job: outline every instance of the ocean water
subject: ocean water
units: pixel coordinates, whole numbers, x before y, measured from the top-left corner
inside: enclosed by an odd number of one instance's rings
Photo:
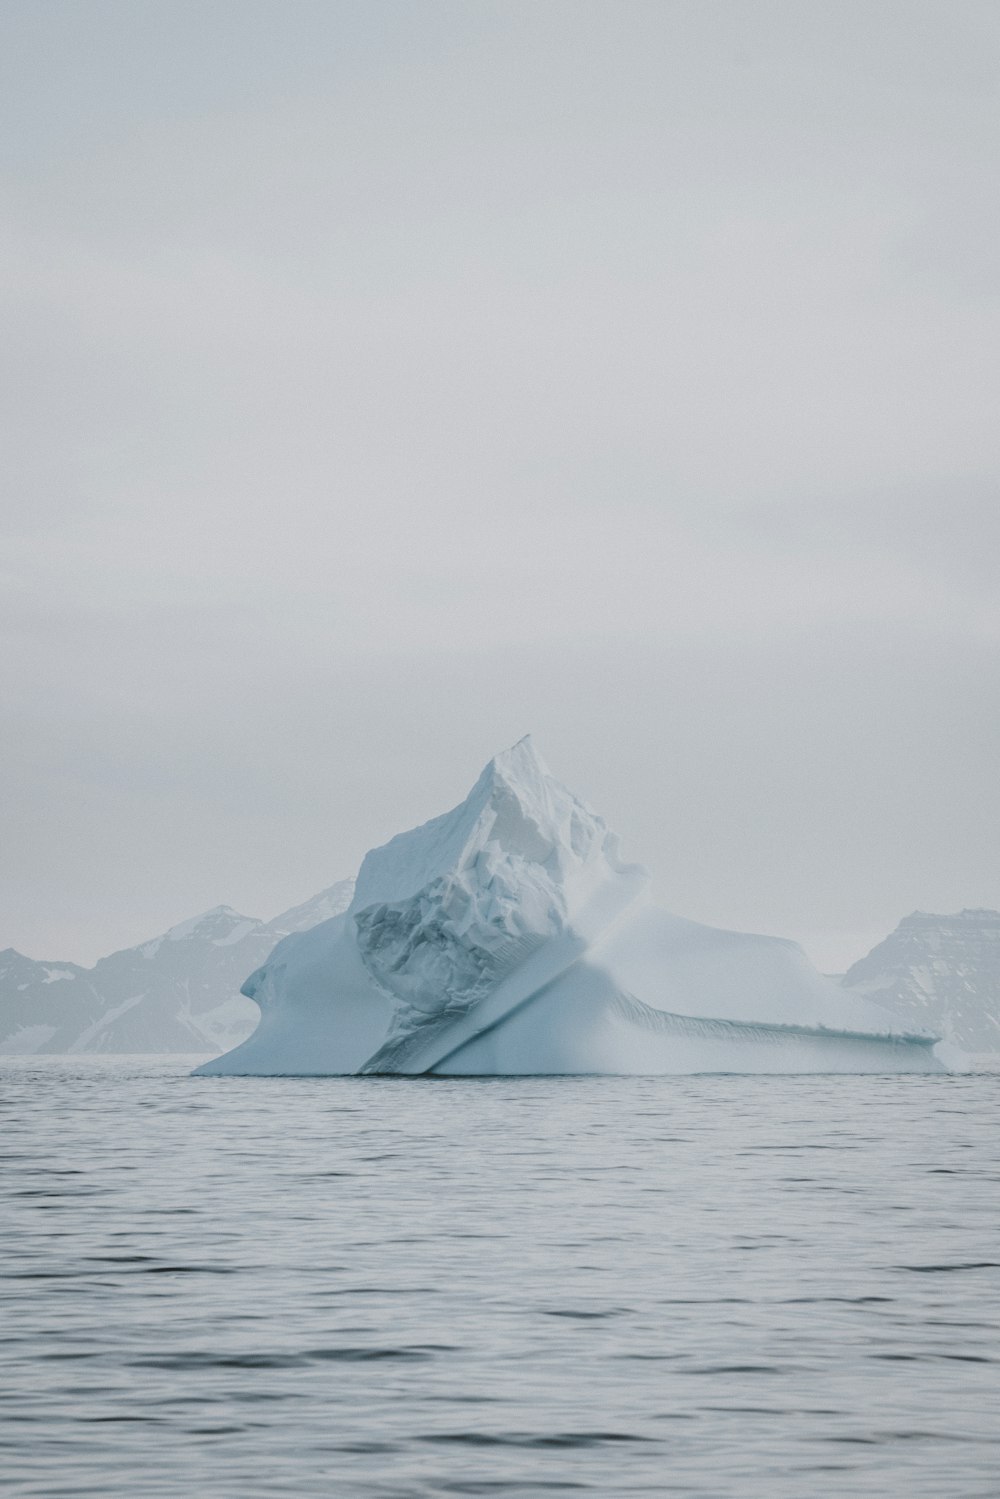
[[[426,1496],[671,1495],[779,1499],[845,1495],[884,1499],[994,1499],[1000,1490],[1000,1077],[544,1079],[190,1079],[191,1058],[23,1058],[2,1062],[0,1471],[10,1495],[249,1499],[263,1495],[422,1499]]]

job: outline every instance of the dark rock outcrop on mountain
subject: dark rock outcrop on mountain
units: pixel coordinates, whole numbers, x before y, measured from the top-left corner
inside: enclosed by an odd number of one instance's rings
[[[902,920],[894,932],[848,970],[841,982],[912,1023],[937,1031],[948,1041],[974,1055],[1000,1053],[1000,912],[986,909],[966,909],[952,916],[916,912]]]
[[[353,894],[353,880],[346,880],[267,922],[244,916],[224,905],[174,927],[160,937],[103,958],[90,970],[71,963],[34,961],[9,948],[0,954],[0,1053],[54,1053],[77,1052],[134,1053],[221,1051],[238,1044],[252,1032],[260,1015],[256,1005],[238,992],[246,977],[264,961],[282,937],[311,928],[346,909]]]

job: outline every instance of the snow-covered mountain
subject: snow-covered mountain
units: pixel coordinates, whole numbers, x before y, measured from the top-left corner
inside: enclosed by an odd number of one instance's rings
[[[352,897],[354,880],[345,880],[267,922],[247,917],[223,905],[175,926],[162,936],[103,958],[90,970],[68,962],[42,962],[27,958],[10,948],[0,953],[0,1053],[79,1052],[132,1053],[219,1051],[236,1045],[251,1033],[258,1019],[257,1007],[239,992],[245,977],[262,963],[278,941],[293,932],[302,932],[346,909]]]
[[[950,1042],[972,1055],[1000,1054],[1000,912],[986,909],[966,909],[952,916],[916,912],[902,920],[896,930],[850,968],[841,982],[910,1022],[936,1030]]]
[[[490,761],[463,804],[366,855],[349,911],[281,942],[243,988],[260,1005],[261,1021],[247,1042],[198,1070],[202,1075],[395,1073],[507,1074],[745,1072],[917,1072],[942,1070],[930,1035],[819,975],[796,944],[781,939],[719,930],[671,915],[652,902],[644,869],[620,860],[617,839],[601,818],[551,775],[527,738]]]

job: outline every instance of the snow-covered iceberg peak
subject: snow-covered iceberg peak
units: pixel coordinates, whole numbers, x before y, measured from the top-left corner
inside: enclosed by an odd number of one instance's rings
[[[364,860],[349,910],[281,942],[243,988],[262,1009],[258,1031],[240,1047],[200,1070],[212,1073],[292,1073],[495,1074],[855,1071],[938,1071],[931,1034],[908,1032],[892,1016],[821,977],[794,943],[710,928],[667,914],[648,899],[646,872],[619,859],[617,840],[600,817],[551,775],[528,738],[492,759],[461,806],[374,849]]]
[[[453,1015],[476,1003],[527,956],[549,940],[591,925],[596,904],[618,905],[646,881],[643,870],[619,863],[618,841],[603,820],[550,774],[529,736],[490,761],[465,801],[452,811],[398,837],[365,856],[351,909],[362,961],[380,988],[402,1006],[404,1023],[406,1010]]]

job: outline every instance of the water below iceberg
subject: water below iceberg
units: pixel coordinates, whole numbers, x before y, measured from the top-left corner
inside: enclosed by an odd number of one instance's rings
[[[92,1495],[107,1499],[440,1499],[444,1496],[708,1496],[712,1498],[993,1499],[1000,1490],[1000,1428],[995,1418],[1000,1332],[998,1076],[545,1078],[190,1078],[191,1058],[28,1057],[0,1062],[3,1134],[0,1467],[11,1499]]]

